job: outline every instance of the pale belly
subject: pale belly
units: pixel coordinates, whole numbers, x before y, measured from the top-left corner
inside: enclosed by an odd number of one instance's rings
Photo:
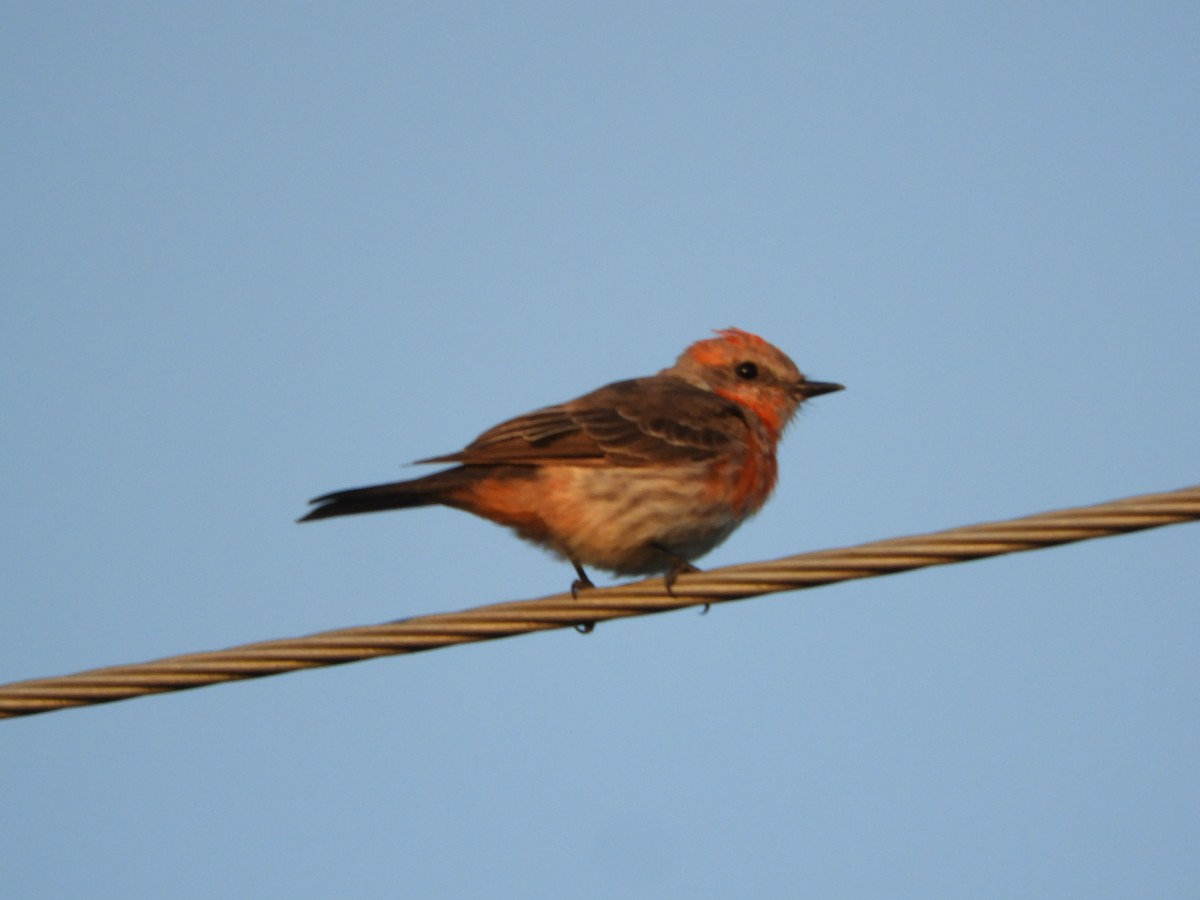
[[[565,558],[621,575],[649,575],[661,573],[670,568],[671,560],[662,550],[689,561],[702,557],[728,538],[746,516],[738,516],[719,483],[715,483],[705,466],[691,471],[665,473],[649,468],[558,467],[543,485],[545,501],[540,514],[546,533],[525,535]]]

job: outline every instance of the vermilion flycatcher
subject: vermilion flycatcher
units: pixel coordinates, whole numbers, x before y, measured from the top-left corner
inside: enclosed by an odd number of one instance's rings
[[[711,551],[766,502],[777,480],[776,447],[783,431],[807,398],[842,389],[840,384],[808,380],[785,354],[758,336],[731,327],[688,347],[673,365],[653,376],[613,383],[574,400],[528,413],[493,427],[460,452],[418,461],[425,463],[458,463],[455,467],[416,479],[334,492],[311,501],[317,506],[299,521],[436,504],[461,509],[509,527],[524,538],[572,562],[579,577],[572,590],[591,586],[584,564],[622,575],[665,574],[668,590],[679,572],[696,571],[690,562]]]

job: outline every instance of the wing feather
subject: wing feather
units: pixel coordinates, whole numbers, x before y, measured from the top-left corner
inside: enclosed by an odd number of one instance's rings
[[[487,430],[461,451],[420,461],[472,465],[596,465],[649,466],[712,459],[743,438],[748,425],[739,406],[683,380],[659,376],[614,383],[570,402],[541,409],[507,421]]]

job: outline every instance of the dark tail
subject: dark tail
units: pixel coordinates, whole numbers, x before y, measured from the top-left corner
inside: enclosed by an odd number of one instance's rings
[[[474,480],[461,467],[410,480],[332,492],[309,501],[316,507],[296,521],[302,522],[347,515],[434,505],[446,502],[453,491]]]

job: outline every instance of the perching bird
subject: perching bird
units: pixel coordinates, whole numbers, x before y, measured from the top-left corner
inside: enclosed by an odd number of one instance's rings
[[[777,478],[776,448],[782,433],[807,398],[843,389],[841,384],[808,380],[785,354],[756,335],[730,327],[688,347],[672,366],[652,376],[613,383],[576,399],[519,416],[487,430],[462,451],[419,461],[457,464],[452,468],[414,479],[328,493],[311,501],[316,506],[299,521],[438,504],[464,510],[511,528],[520,536],[571,562],[579,577],[571,590],[592,586],[584,565],[627,576],[665,574],[668,591],[679,573],[696,570],[691,562],[712,550],[765,504]]]

